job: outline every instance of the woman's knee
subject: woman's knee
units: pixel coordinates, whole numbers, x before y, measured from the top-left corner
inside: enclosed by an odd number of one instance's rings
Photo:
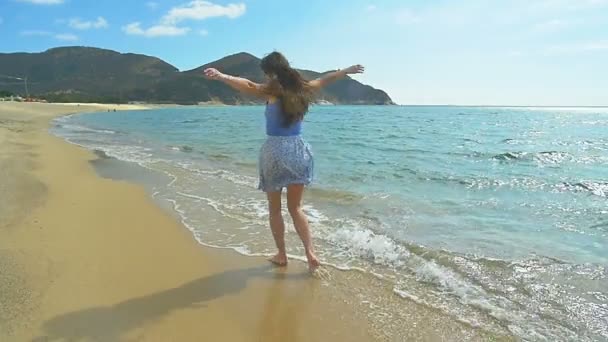
[[[281,211],[281,207],[279,206],[269,206],[268,211],[269,209],[269,215],[271,218],[275,217],[279,217],[282,215]]]
[[[290,203],[289,205],[288,203],[288,211],[289,213],[292,217],[303,214],[302,213],[302,208],[300,204],[301,203],[294,204]]]
[[[302,197],[304,189],[303,185],[298,184],[296,185],[290,185],[287,190],[287,205],[289,213],[293,217],[303,214],[301,205],[302,201]]]

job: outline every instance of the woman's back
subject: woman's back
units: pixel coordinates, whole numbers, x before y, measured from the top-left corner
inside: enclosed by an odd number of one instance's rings
[[[266,134],[270,136],[296,136],[301,134],[302,126],[302,120],[298,120],[288,125],[285,124],[285,117],[282,112],[282,108],[278,100],[274,102],[267,103],[265,112],[266,122]]]

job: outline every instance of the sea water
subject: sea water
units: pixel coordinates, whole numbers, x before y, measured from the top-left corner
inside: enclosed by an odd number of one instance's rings
[[[312,146],[315,159],[315,179],[305,196],[305,207],[322,261],[343,269],[358,269],[380,277],[394,288],[394,295],[441,311],[459,320],[487,328],[497,325],[525,340],[608,340],[608,108],[556,108],[413,106],[315,106],[306,117],[303,136]],[[142,111],[105,112],[57,118],[52,132],[75,143],[167,176],[150,188],[155,198],[173,209],[202,245],[232,249],[245,255],[266,255],[276,251],[268,228],[265,195],[256,189],[258,151],[265,138],[263,107],[217,107],[170,108]],[[296,234],[286,235],[291,255],[303,256],[303,250]]]

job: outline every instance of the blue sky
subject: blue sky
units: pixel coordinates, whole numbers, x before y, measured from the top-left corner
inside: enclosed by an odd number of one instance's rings
[[[39,52],[55,46],[76,45],[93,46],[157,56],[183,70],[192,68],[232,53],[246,51],[261,56],[275,49],[284,52],[296,67],[322,71],[362,62],[368,72],[357,79],[385,90],[400,104],[494,104],[517,105],[608,105],[608,0],[389,0],[381,1],[359,0],[227,0],[198,1],[178,0],[136,1],[131,0],[0,0],[0,52]]]

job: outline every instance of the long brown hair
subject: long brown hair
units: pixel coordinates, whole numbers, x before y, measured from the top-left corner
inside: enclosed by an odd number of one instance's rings
[[[298,71],[291,67],[285,56],[280,53],[275,51],[264,57],[261,61],[261,69],[270,79],[265,88],[265,92],[270,96],[276,97],[279,100],[284,118],[284,125],[288,126],[303,119],[313,98],[313,91],[306,80],[302,77]]]

